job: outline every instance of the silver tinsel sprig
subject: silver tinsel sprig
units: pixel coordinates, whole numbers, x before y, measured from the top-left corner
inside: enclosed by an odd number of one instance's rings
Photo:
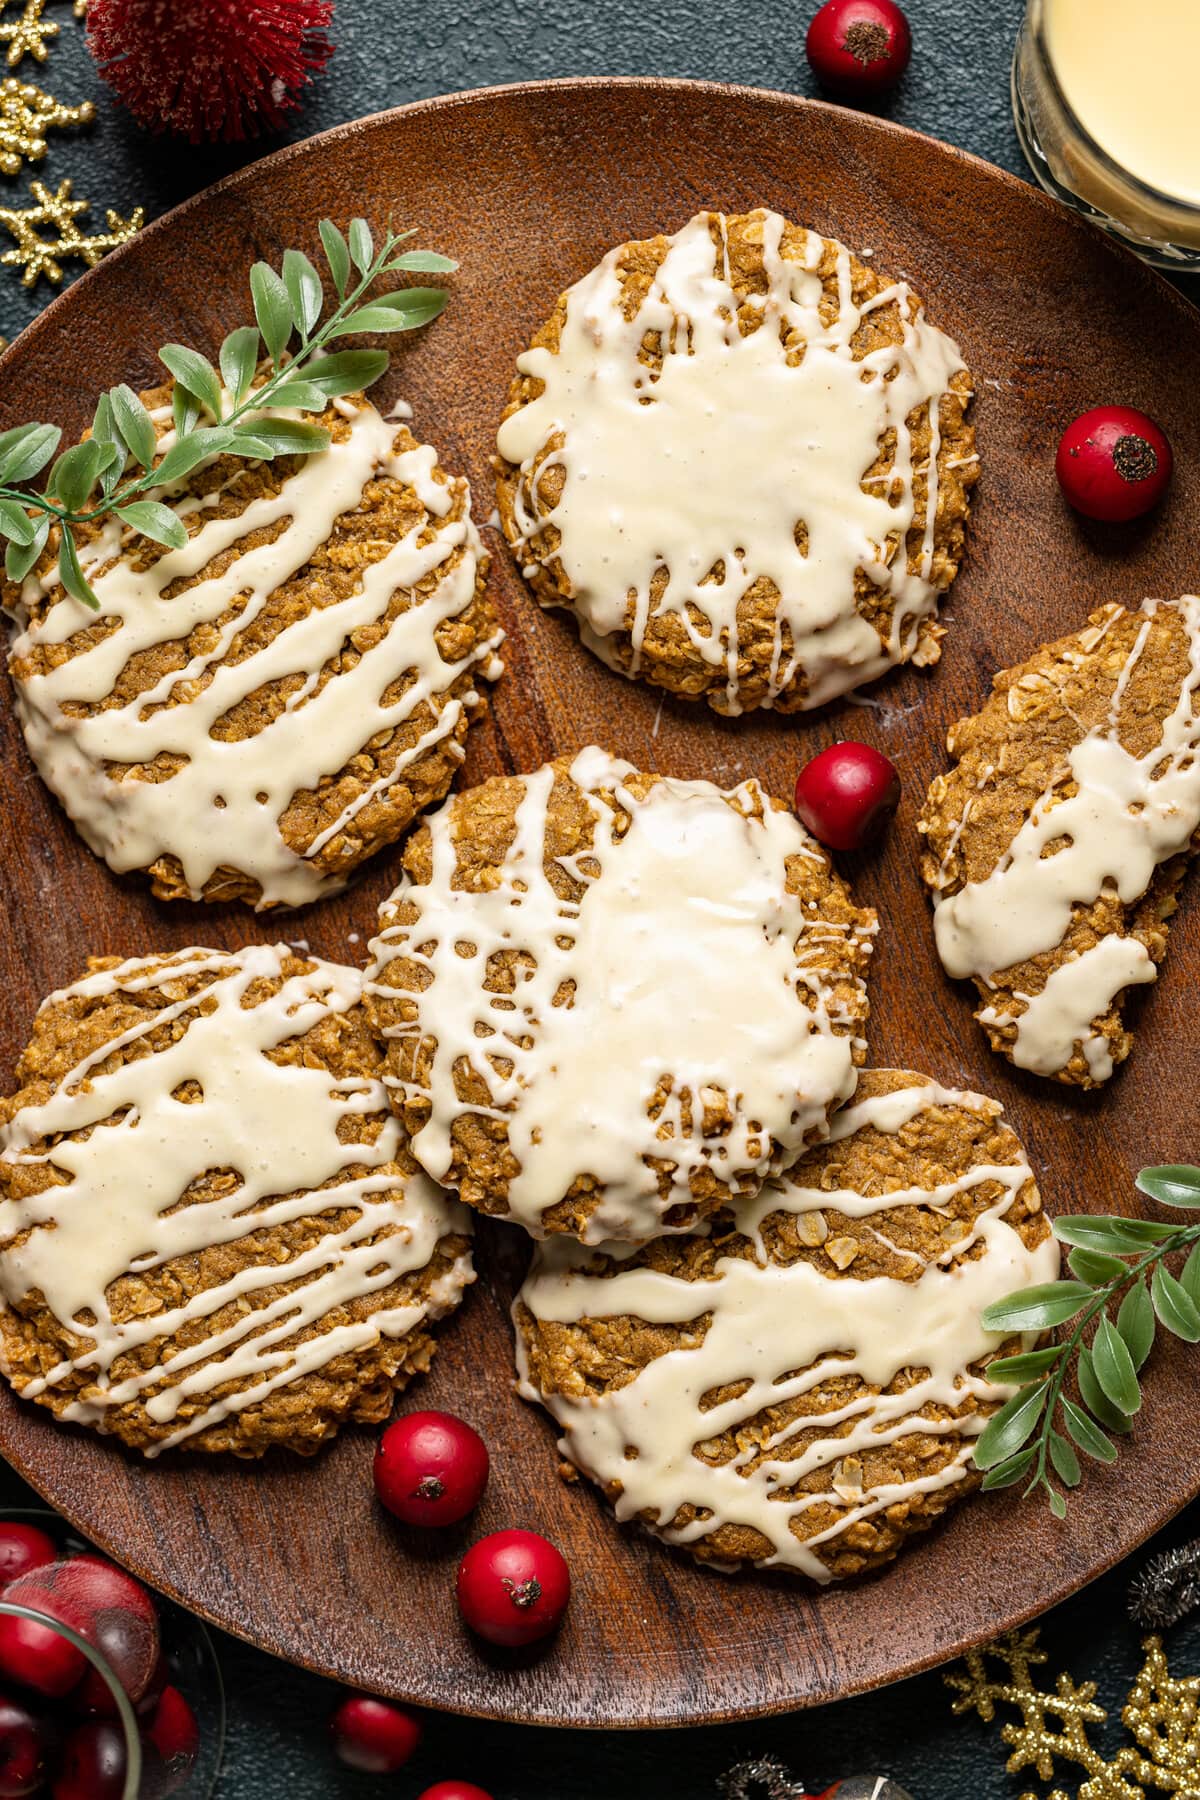
[[[774,1757],[766,1756],[747,1760],[734,1766],[718,1779],[717,1787],[724,1800],[806,1800],[806,1791],[803,1783],[795,1780],[784,1764]]]
[[[1128,1611],[1134,1622],[1145,1628],[1160,1630],[1174,1625],[1200,1605],[1200,1539],[1160,1553],[1151,1558],[1130,1583],[1128,1595]]]

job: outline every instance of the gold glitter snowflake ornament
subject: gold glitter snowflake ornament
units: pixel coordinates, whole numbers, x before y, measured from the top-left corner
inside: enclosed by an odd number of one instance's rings
[[[67,106],[35,86],[8,77],[0,82],[0,170],[9,175],[19,174],[24,163],[38,162],[46,155],[45,131],[92,123],[95,118],[95,108],[90,101],[77,106]]]
[[[35,205],[22,209],[0,207],[0,226],[14,237],[16,246],[0,254],[0,265],[21,268],[23,285],[31,288],[41,275],[57,284],[63,280],[62,259],[79,259],[92,268],[107,251],[131,239],[144,223],[144,210],[138,207],[127,221],[111,210],[106,213],[108,232],[88,234],[77,221],[90,208],[87,200],[71,200],[71,182],[65,179],[54,193],[38,180],[30,185]],[[57,235],[49,241],[36,230],[38,226],[50,226]]]
[[[7,65],[15,68],[26,54],[31,55],[37,62],[44,62],[48,55],[46,40],[59,36],[60,28],[59,23],[43,19],[45,0],[24,0],[22,15],[19,20],[9,21],[0,18],[0,44],[7,44]],[[0,13],[5,12],[12,0],[0,0]]]
[[[1145,1661],[1120,1714],[1134,1743],[1122,1745],[1110,1759],[1088,1741],[1088,1726],[1104,1723],[1107,1713],[1095,1700],[1095,1683],[1075,1684],[1067,1674],[1060,1674],[1053,1692],[1038,1688],[1032,1671],[1048,1661],[1035,1630],[1013,1633],[964,1659],[966,1674],[952,1673],[943,1678],[960,1696],[952,1703],[955,1714],[974,1712],[986,1723],[994,1721],[998,1704],[1021,1715],[1003,1724],[1000,1737],[1012,1748],[1006,1766],[1013,1774],[1032,1767],[1044,1783],[1062,1775],[1055,1761],[1073,1764],[1086,1775],[1076,1800],[1149,1800],[1149,1796],[1166,1795],[1176,1800],[1200,1800],[1200,1677],[1171,1677],[1160,1638],[1152,1636],[1143,1641]],[[1070,1800],[1064,1789],[1056,1787],[1046,1800]],[[992,1676],[988,1663],[1002,1665],[1008,1678]],[[1020,1800],[1039,1800],[1031,1791]]]

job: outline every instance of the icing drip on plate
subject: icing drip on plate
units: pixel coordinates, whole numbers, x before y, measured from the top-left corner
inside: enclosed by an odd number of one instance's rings
[[[789,858],[811,863],[826,896],[834,884],[822,855],[790,813],[774,807],[753,781],[725,796],[710,783],[658,780],[646,791],[633,768],[593,748],[579,753],[568,773],[591,819],[591,846],[547,873],[548,813],[555,782],[567,780],[565,765],[550,765],[526,777],[511,842],[493,883],[456,886],[460,824],[454,801],[429,818],[433,878],[422,886],[407,878],[383,910],[367,988],[377,1003],[397,1000],[397,980],[415,994],[405,1016],[375,1013],[392,1045],[388,1075],[401,1101],[428,1102],[428,1118],[413,1134],[413,1153],[439,1181],[454,1178],[457,1131],[466,1117],[501,1121],[517,1166],[507,1183],[507,1212],[537,1235],[545,1217],[580,1182],[599,1197],[585,1227],[587,1239],[650,1237],[672,1224],[670,1209],[702,1199],[752,1191],[824,1128],[827,1112],[853,1091],[857,1028],[866,1011],[858,974],[874,921],[843,903],[836,918],[790,890]],[[515,958],[513,990],[493,993],[485,987],[492,958]],[[461,1096],[470,1079],[491,1098],[468,1105]],[[428,1076],[412,1078],[421,1051],[429,1054]]]
[[[534,346],[518,357],[518,372],[544,386],[505,419],[498,433],[499,456],[519,471],[514,507],[518,556],[557,568],[587,645],[623,674],[638,674],[649,620],[671,616],[700,660],[725,672],[722,710],[740,712],[739,604],[762,578],[775,585],[774,646],[764,705],[807,678],[804,706],[818,706],[914,655],[921,624],[934,616],[940,587],[934,572],[940,405],[964,365],[953,340],[929,325],[903,281],[856,303],[850,252],[836,245],[837,312],[826,301],[820,272],[824,240],[809,231],[802,252],[781,252],[786,221],[766,210],[759,215],[765,292],[744,298],[734,289],[725,216],[701,212],[674,235],[637,309],[628,317],[620,248],[568,291],[559,347]],[[856,335],[871,312],[897,303],[903,340],[854,354]],[[855,575],[861,569],[879,591],[880,630],[855,604]],[[931,436],[928,458],[915,468],[910,414],[928,408]],[[905,539],[914,522],[924,522],[917,567],[910,569]],[[895,450],[889,471],[865,481],[890,434]],[[645,361],[644,344],[652,336],[661,354],[660,368]],[[564,477],[556,499],[542,488],[556,469]]]
[[[992,1407],[1013,1391],[988,1382],[977,1368],[1002,1342],[979,1324],[984,1307],[1018,1288],[1055,1278],[1060,1256],[1048,1234],[1031,1250],[1005,1216],[1033,1184],[1029,1164],[1006,1132],[1011,1160],[979,1161],[934,1181],[914,1166],[912,1184],[869,1193],[837,1187],[838,1157],[821,1168],[821,1185],[806,1186],[806,1162],[735,1211],[743,1254],[718,1254],[710,1278],[688,1279],[669,1272],[674,1239],[650,1266],[618,1246],[602,1247],[613,1263],[600,1275],[589,1251],[563,1238],[540,1244],[515,1308],[520,1392],[547,1407],[563,1430],[561,1450],[612,1496],[620,1519],[642,1517],[669,1543],[693,1547],[724,1527],[749,1528],[762,1543],[753,1560],[829,1580],[828,1554],[848,1532],[894,1508],[902,1521],[913,1503],[963,1482],[971,1472],[972,1445]],[[593,1373],[570,1392],[541,1390],[533,1377],[521,1309],[532,1315],[531,1330],[618,1318],[693,1329],[696,1342],[622,1362],[622,1385],[603,1385]],[[771,1245],[818,1243],[830,1212],[866,1222],[891,1250],[885,1227],[913,1207],[953,1219],[953,1201],[987,1186],[970,1225],[940,1229],[928,1256],[899,1252],[919,1268],[916,1278],[827,1276],[810,1260],[781,1259]],[[840,1145],[867,1128],[896,1137],[928,1108],[953,1106],[996,1118],[995,1104],[910,1077],[916,1084],[856,1101],[834,1117],[828,1142]],[[949,1442],[944,1455],[918,1458],[915,1475],[899,1467],[906,1439]],[[898,1452],[893,1472],[872,1479],[868,1458],[888,1464],[888,1447]],[[783,1229],[768,1242],[763,1239],[768,1218]]]
[[[1145,601],[1131,648],[1118,672],[1106,717],[1072,745],[987,878],[966,882],[957,892],[935,895],[935,936],[943,967],[955,978],[974,976],[986,986],[1000,974],[1061,947],[1077,912],[1107,895],[1130,907],[1145,895],[1160,864],[1187,851],[1200,825],[1200,598],[1187,595],[1177,602]],[[1109,933],[1051,971],[1040,992],[1014,994],[1024,1009],[1016,1012],[1000,996],[977,1015],[986,1026],[1015,1026],[1013,1061],[1046,1076],[1064,1070],[1078,1046],[1095,1082],[1107,1079],[1114,1063],[1105,1037],[1093,1030],[1126,986],[1155,980],[1155,963],[1138,938]],[[1186,632],[1189,662],[1183,679],[1162,705],[1161,729],[1148,749],[1137,755],[1122,741],[1123,707],[1155,623],[1175,614]],[[1115,607],[1105,624],[1085,636],[1085,650],[1095,654],[1124,613]],[[968,822],[971,802],[953,832],[941,876]]]
[[[39,1292],[56,1321],[79,1341],[76,1353],[19,1386],[32,1399],[84,1372],[88,1381],[60,1416],[103,1427],[111,1409],[140,1401],[161,1434],[148,1455],[183,1442],[334,1362],[404,1335],[453,1306],[472,1273],[465,1255],[411,1303],[346,1311],[430,1264],[441,1240],[465,1230],[468,1215],[419,1172],[400,1171],[401,1134],[377,1079],[335,1076],[307,1051],[303,1062],[280,1061],[279,1048],[361,1003],[361,975],[322,961],[285,975],[286,946],[255,946],[234,954],[196,949],[107,968],[50,997],[48,1007],[76,997],[150,996],[138,1022],[85,1055],[42,1102],[20,1106],[0,1133],[0,1161],[57,1176],[38,1193],[13,1180],[0,1207],[0,1293],[12,1308]],[[182,1276],[174,1306],[162,1298],[142,1309],[114,1305],[114,1284],[274,1229],[349,1212],[349,1222],[325,1221],[297,1254],[277,1256],[269,1249],[236,1258],[217,1282],[191,1292]],[[180,1206],[181,1197],[206,1176],[211,1193]],[[200,1330],[226,1308],[231,1322]]]
[[[20,720],[33,758],[90,846],[116,870],[149,869],[164,856],[177,859],[192,899],[219,870],[234,869],[261,884],[260,905],[301,905],[345,885],[345,872],[314,861],[372,804],[403,788],[406,769],[439,745],[461,759],[455,736],[478,696],[447,691],[478,664],[492,677],[499,635],[469,645],[459,661],[444,661],[436,639],[439,627],[463,615],[474,597],[481,545],[467,510],[467,486],[434,479],[435,452],[426,446],[395,450],[396,430],[369,403],[336,408],[348,427],[325,452],[306,458],[275,494],[267,489],[239,510],[223,512],[221,488],[204,495],[190,476],[188,494],[158,492],[193,528],[188,543],[139,567],[123,549],[121,523],[113,517],[80,552],[104,621],[85,648],[57,657],[93,619],[58,589],[56,573],[28,577],[17,610],[23,629],[13,645]],[[349,595],[318,598],[271,635],[254,627],[273,593],[321,555],[339,519],[365,506],[368,485],[385,477],[412,488],[426,517],[361,571]],[[428,708],[419,736],[346,801],[298,852],[284,839],[279,820],[294,796],[315,789]],[[183,661],[125,700],[116,699],[132,662],[178,643]],[[223,724],[271,683],[294,682],[286,699],[246,735],[234,736]],[[413,603],[388,621],[389,602],[407,590]],[[167,779],[138,778],[156,763]],[[321,684],[321,672],[336,658],[337,670]],[[133,771],[115,780],[113,765]]]

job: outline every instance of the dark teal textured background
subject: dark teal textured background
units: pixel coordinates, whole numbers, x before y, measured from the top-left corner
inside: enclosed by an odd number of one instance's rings
[[[933,1674],[836,1707],[753,1725],[658,1734],[568,1734],[431,1717],[420,1759],[396,1778],[376,1779],[342,1772],[328,1754],[324,1732],[335,1689],[223,1638],[218,1644],[230,1694],[230,1738],[220,1800],[410,1800],[428,1783],[453,1774],[473,1779],[501,1800],[717,1800],[717,1776],[751,1754],[775,1754],[814,1790],[854,1771],[887,1770],[920,1800],[1012,1800],[1030,1785],[1029,1775],[1007,1776],[998,1728],[952,1719],[942,1679]],[[321,83],[287,135],[295,139],[369,112],[454,89],[540,77],[645,73],[728,80],[802,92],[815,92],[803,55],[803,35],[815,0],[724,0],[591,4],[584,0],[495,0],[487,6],[456,0],[338,0],[334,30],[338,49]],[[1024,0],[907,0],[916,43],[912,68],[887,110],[892,116],[1015,170],[1024,170],[1011,125],[1007,69]],[[66,100],[96,99],[101,117],[92,133],[53,136],[41,175],[54,183],[69,175],[100,219],[106,206],[125,214],[141,203],[152,217],[281,139],[247,149],[204,151],[149,140],[109,104],[66,5],[56,0],[63,33],[44,68],[19,70]],[[1099,1681],[1100,1699],[1116,1709],[1137,1666],[1139,1635],[1124,1620],[1125,1584],[1139,1557],[1045,1621],[1049,1667]],[[30,295],[11,271],[0,270],[0,330],[11,337],[52,294],[44,283]],[[1167,1638],[1176,1674],[1200,1672],[1200,1615]],[[0,1504],[28,1503],[27,1491],[0,1465]],[[1162,1542],[1200,1532],[1200,1509],[1194,1508]],[[24,182],[0,178],[1,204],[16,205]],[[780,1643],[780,1657],[803,1657],[804,1643]],[[1073,1793],[1080,1779],[1064,1768],[1059,1781]],[[1135,1453],[1127,1461],[1131,1491],[1138,1480]]]

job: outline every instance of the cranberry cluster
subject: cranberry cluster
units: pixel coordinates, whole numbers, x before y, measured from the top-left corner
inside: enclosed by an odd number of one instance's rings
[[[453,1414],[422,1410],[402,1416],[385,1431],[377,1449],[373,1472],[376,1495],[385,1508],[409,1527],[440,1528],[460,1523],[482,1499],[489,1475],[489,1452],[475,1429]],[[460,1614],[473,1632],[487,1642],[510,1649],[531,1645],[554,1631],[564,1615],[570,1595],[570,1574],[558,1548],[535,1532],[511,1528],[486,1535],[473,1544],[459,1562],[456,1591]],[[410,1711],[364,1695],[351,1695],[339,1706],[330,1722],[335,1752],[347,1766],[374,1773],[392,1773],[408,1762],[421,1742],[421,1721]],[[484,1790],[465,1780],[443,1780],[424,1790],[417,1800],[492,1800]]]
[[[0,1613],[0,1800],[40,1796],[48,1800],[120,1800],[126,1779],[126,1743],[111,1688],[80,1648],[56,1630],[51,1620],[67,1625],[100,1653],[131,1702],[141,1730],[144,1774],[141,1792],[151,1800],[164,1800],[185,1786],[199,1747],[199,1732],[190,1705],[170,1680],[155,1604],[147,1590],[115,1565],[95,1554],[62,1552],[46,1533],[29,1523],[0,1522],[0,1597],[41,1615],[40,1619]]]

